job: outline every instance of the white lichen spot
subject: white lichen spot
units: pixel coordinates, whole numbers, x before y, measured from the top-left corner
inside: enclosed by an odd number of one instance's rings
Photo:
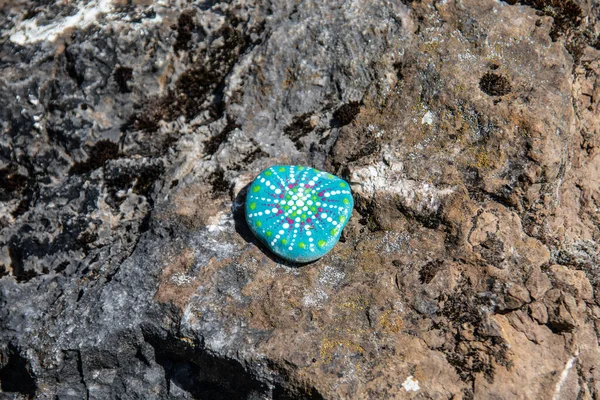
[[[419,382],[411,375],[406,378],[406,379],[402,384],[403,388],[408,392],[413,391],[417,392],[416,391],[420,390]]]
[[[323,290],[318,288],[313,291],[311,291],[305,294],[302,300],[304,307],[322,308],[324,302],[328,299],[328,294]]]
[[[328,265],[324,267],[319,276],[319,284],[326,286],[334,286],[341,282],[345,278],[345,273],[336,269]]]
[[[189,284],[195,280],[195,277],[190,277],[182,273],[175,273],[170,277],[170,281],[176,285],[177,286],[183,286]]]
[[[221,211],[216,214],[208,218],[206,227],[209,233],[213,233],[222,232],[226,230],[232,226],[233,222],[233,217],[232,213],[228,212],[223,212]]]
[[[433,114],[431,111],[427,111],[422,118],[421,123],[424,125],[432,125],[433,123]]]

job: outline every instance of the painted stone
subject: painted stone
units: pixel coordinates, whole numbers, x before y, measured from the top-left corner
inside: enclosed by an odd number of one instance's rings
[[[332,174],[304,166],[272,166],[258,175],[249,188],[245,204],[245,213],[248,224],[255,236],[277,255],[287,260],[300,263],[316,260],[331,250],[338,241],[342,231],[350,218],[354,203],[348,183]]]

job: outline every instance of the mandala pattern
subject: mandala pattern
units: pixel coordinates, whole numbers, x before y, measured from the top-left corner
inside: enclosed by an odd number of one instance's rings
[[[308,262],[319,258],[332,249],[339,239],[341,232],[347,223],[353,208],[353,200],[349,186],[345,181],[331,174],[307,167],[299,166],[273,166],[260,173],[250,187],[246,198],[245,209],[247,222],[254,234],[276,254],[288,260],[298,262]]]

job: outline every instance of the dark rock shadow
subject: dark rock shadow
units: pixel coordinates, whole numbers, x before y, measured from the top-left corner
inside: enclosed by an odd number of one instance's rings
[[[247,223],[245,216],[245,203],[246,195],[251,183],[249,183],[238,193],[233,202],[232,209],[232,213],[235,225],[235,230],[247,243],[251,243],[255,245],[267,256],[273,261],[291,268],[296,268],[310,264],[317,260],[304,263],[291,262],[280,257],[275,254],[263,243],[254,235]]]
[[[25,398],[33,398],[37,389],[35,378],[31,371],[30,365],[27,359],[22,355],[20,350],[15,346],[9,344],[7,351],[3,355],[0,351],[0,357],[7,358],[8,362],[0,369],[0,393],[19,393]]]
[[[187,392],[195,399],[236,400],[242,400],[253,397],[263,397],[271,391],[264,383],[259,381],[237,361],[232,359],[220,358],[203,350],[201,346],[191,346],[182,342],[175,337],[164,335],[152,327],[143,327],[144,339],[154,348],[156,362],[164,368],[167,385],[167,391],[172,395],[174,385]]]
[[[313,387],[300,386],[286,375],[277,376],[271,384],[262,381],[245,365],[237,360],[225,357],[221,357],[206,350],[200,342],[190,345],[169,334],[150,325],[146,325],[142,329],[144,340],[153,347],[156,361],[164,370],[166,383],[167,395],[179,394],[183,391],[188,392],[192,399],[213,400],[247,400],[254,399],[295,400],[324,400],[323,396]]]

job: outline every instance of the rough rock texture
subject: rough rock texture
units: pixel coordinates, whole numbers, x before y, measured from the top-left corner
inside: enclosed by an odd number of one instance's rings
[[[80,0],[66,3],[0,0],[0,393],[4,398],[111,399],[415,398],[426,399],[600,399],[600,105],[600,4],[593,0],[488,0],[210,1]],[[327,256],[302,268],[284,263],[259,246],[245,225],[242,208],[247,184],[266,166],[291,163],[308,165],[340,175],[352,184],[357,208],[339,243]]]

